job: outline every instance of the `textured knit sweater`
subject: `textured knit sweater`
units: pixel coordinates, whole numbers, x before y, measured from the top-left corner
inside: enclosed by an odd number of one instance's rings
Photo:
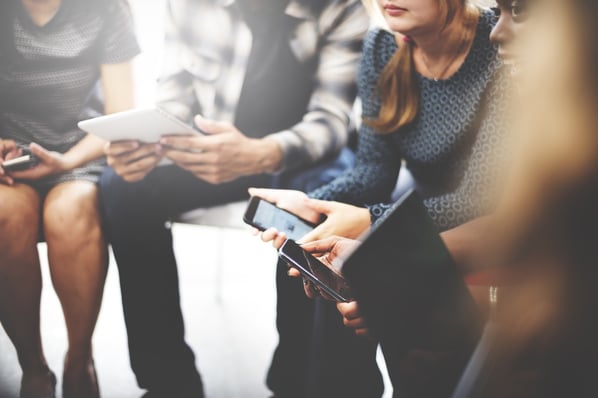
[[[381,134],[364,123],[360,129],[356,164],[354,168],[330,183],[312,192],[310,196],[322,199],[340,201],[360,206],[368,206],[374,222],[388,210],[390,199],[403,159],[414,177],[417,190],[423,198],[430,215],[441,230],[449,229],[483,214],[487,202],[488,184],[502,156],[496,156],[502,149],[503,128],[501,124],[505,112],[506,80],[501,73],[496,48],[488,38],[495,20],[491,12],[482,10],[472,46],[464,62],[457,72],[447,80],[434,81],[418,74],[421,96],[419,113],[415,121],[392,134]],[[398,48],[395,38],[391,32],[377,29],[370,32],[365,41],[358,79],[359,90],[364,118],[376,119],[381,108],[377,84],[380,74]]]

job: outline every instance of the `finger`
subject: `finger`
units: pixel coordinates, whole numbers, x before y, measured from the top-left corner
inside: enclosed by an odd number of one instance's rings
[[[127,181],[131,181],[131,179],[137,180],[144,177],[146,175],[154,168],[161,158],[156,155],[150,155],[136,161],[129,163],[113,166],[114,170]],[[140,174],[144,176],[140,178]]]
[[[356,329],[354,332],[357,336],[366,338],[370,338],[371,336],[370,332],[368,328],[358,328],[360,329]]]
[[[107,143],[104,148],[104,151],[107,156],[120,156],[124,154],[132,152],[142,146],[138,141],[132,140],[124,140],[122,141],[112,141]]]
[[[248,189],[248,193],[252,196],[256,196],[261,198],[267,201],[272,203],[276,203],[280,198],[281,194],[283,190],[266,188],[256,188],[252,187]]]
[[[281,233],[273,240],[272,244],[274,248],[278,250],[284,243],[287,239],[287,237],[285,233]]]
[[[326,215],[331,213],[333,209],[334,205],[333,206],[334,202],[329,201],[310,198],[307,201],[307,205],[314,210],[318,212]]]
[[[200,135],[165,135],[160,139],[159,143],[168,149],[175,151],[184,152],[199,152],[205,150],[209,140],[204,137]]]
[[[216,134],[231,130],[233,127],[230,123],[226,122],[221,122],[204,118],[200,115],[195,115],[194,121],[197,127],[203,132],[207,134]]]
[[[179,165],[189,167],[193,165],[197,165],[199,166],[204,165],[213,166],[217,159],[217,154],[213,152],[196,152],[184,151],[167,147],[164,147],[163,152],[162,150],[163,155],[167,157],[172,160]],[[206,167],[206,171],[208,170]]]
[[[9,176],[5,175],[0,175],[0,183],[11,186],[14,184],[14,180]]]
[[[121,177],[126,181],[131,183],[143,180],[147,175],[149,173],[146,171],[142,171],[134,173],[129,173],[125,175]]]
[[[359,306],[357,302],[356,301],[353,301],[349,302],[344,304],[346,304],[345,308],[344,315],[347,319],[356,319],[361,317],[361,314]]]
[[[275,239],[279,234],[278,230],[274,227],[270,227],[262,232],[261,237],[262,241],[267,242],[269,242]]]
[[[158,144],[148,144],[127,152],[123,152],[118,155],[109,155],[107,159],[108,164],[115,169],[119,169],[138,162],[144,162],[141,164],[150,164],[151,159],[160,158],[161,156],[161,146]],[[139,164],[137,167],[141,167]]]
[[[310,298],[314,298],[320,295],[319,289],[310,281],[306,279],[303,280],[305,294]]]
[[[361,318],[351,319],[343,318],[343,322],[345,326],[355,329],[362,328],[366,328],[367,326],[366,322],[365,322],[364,318],[360,317]]]
[[[303,249],[312,254],[325,253],[332,251],[335,245],[339,238],[335,236],[324,238],[325,239],[313,240],[307,241],[308,234],[298,241]]]
[[[301,274],[297,269],[293,267],[289,267],[288,272],[287,271],[288,276],[295,278],[297,278],[301,276]]]
[[[55,159],[50,151],[47,150],[40,145],[36,143],[31,143],[29,147],[31,151],[31,153],[40,159],[42,163],[49,164],[55,161]]]

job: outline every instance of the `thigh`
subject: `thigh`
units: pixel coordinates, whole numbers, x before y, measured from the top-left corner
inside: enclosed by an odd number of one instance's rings
[[[36,236],[39,229],[40,198],[38,193],[31,187],[25,184],[18,184],[10,186],[0,184],[0,229],[3,242],[9,240],[11,236],[20,236],[22,239],[25,232]]]
[[[136,214],[143,214],[164,219],[185,211],[200,207],[207,207],[244,199],[248,196],[247,188],[251,186],[265,186],[270,185],[271,177],[267,175],[259,175],[240,178],[231,182],[220,184],[211,184],[197,178],[190,173],[175,166],[163,166],[157,168],[141,181],[130,183],[125,181],[110,168],[106,169],[100,180],[100,191],[103,210],[109,215],[126,217]]]

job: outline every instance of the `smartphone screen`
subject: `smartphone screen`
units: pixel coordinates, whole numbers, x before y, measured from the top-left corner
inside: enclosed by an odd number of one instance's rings
[[[245,222],[263,231],[268,228],[274,227],[280,232],[284,232],[289,239],[298,240],[313,229],[314,225],[289,212],[284,210],[269,202],[257,197],[251,197],[247,209],[243,218]]]
[[[327,294],[337,301],[344,302],[350,301],[352,297],[349,285],[343,277],[327,266],[312,255],[304,250],[292,240],[287,239],[279,249],[279,256],[290,265],[299,270],[303,276],[315,284]]]

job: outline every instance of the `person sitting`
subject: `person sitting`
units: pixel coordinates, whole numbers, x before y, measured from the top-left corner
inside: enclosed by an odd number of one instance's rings
[[[78,120],[131,108],[134,100],[131,60],[139,51],[128,6],[125,1],[111,0],[105,2],[56,0],[13,0],[0,3],[0,235],[0,321],[15,347],[23,374],[20,396],[24,398],[53,397],[56,380],[44,357],[40,332],[41,273],[37,245],[40,234],[47,243],[49,265],[53,285],[62,306],[68,337],[68,350],[64,359],[63,398],[100,397],[93,361],[92,336],[100,308],[108,261],[107,245],[101,228],[97,182],[104,166],[103,141],[77,129]],[[38,165],[22,171],[11,171],[4,163],[23,154],[24,148],[37,157]]]
[[[131,364],[140,386],[148,390],[148,396],[203,396],[203,388],[193,352],[184,339],[184,324],[180,306],[177,267],[172,245],[172,235],[165,222],[179,213],[199,207],[207,207],[244,199],[250,185],[287,186],[306,181],[314,188],[336,177],[347,165],[346,159],[336,157],[348,141],[352,108],[356,93],[355,75],[362,42],[369,23],[366,12],[358,0],[249,0],[223,1],[169,0],[167,14],[164,71],[158,85],[158,105],[178,118],[195,124],[205,134],[192,137],[168,137],[158,144],[142,145],[133,141],[110,143],[106,149],[109,166],[100,181],[101,200],[106,228],[119,270]],[[283,396],[304,390],[305,369],[299,369],[292,358],[286,361],[282,375],[269,377],[268,384],[275,394]],[[174,165],[155,167],[162,158],[169,158]],[[356,372],[354,381],[357,386],[361,376]],[[300,189],[311,189],[303,183]]]
[[[502,157],[503,118],[508,96],[508,81],[502,74],[495,46],[488,39],[495,22],[494,14],[489,10],[481,10],[466,2],[423,1],[399,7],[381,0],[378,4],[391,31],[376,29],[366,38],[359,76],[359,95],[363,102],[363,123],[359,133],[356,166],[335,181],[307,194],[295,191],[251,189],[250,194],[269,200],[311,222],[324,221],[300,240],[304,243],[335,235],[356,238],[386,212],[402,161],[406,161],[430,215],[435,221],[439,232],[458,233],[461,225],[485,214],[490,206],[492,193],[484,188],[493,180],[492,172]],[[334,332],[329,328],[344,329],[342,319],[334,305],[317,299],[319,318],[313,323],[327,325],[322,339],[303,336],[306,341],[317,341],[314,345],[339,346],[338,353],[343,350],[337,339],[344,331]],[[277,248],[287,238],[274,230],[266,230],[262,235],[263,240],[272,240]]]

